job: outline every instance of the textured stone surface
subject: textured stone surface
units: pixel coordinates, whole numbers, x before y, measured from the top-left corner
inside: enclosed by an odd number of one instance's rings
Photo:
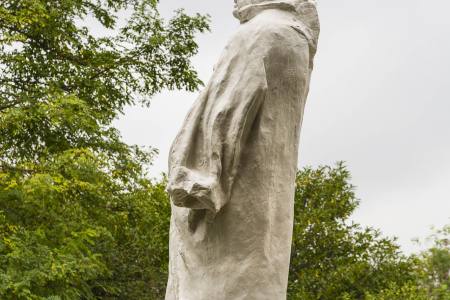
[[[300,130],[319,30],[318,17],[313,3],[302,1],[278,1],[238,0],[235,14],[242,24],[227,46],[215,68],[212,78],[193,106],[173,144],[170,154],[168,190],[172,201],[172,214],[170,234],[170,266],[166,300],[185,300],[286,299],[293,216],[294,184],[296,171]]]

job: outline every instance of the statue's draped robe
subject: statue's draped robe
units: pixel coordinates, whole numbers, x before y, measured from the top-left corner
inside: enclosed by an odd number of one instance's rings
[[[259,6],[240,13],[244,22],[228,44],[214,71],[212,78],[190,111],[171,149],[169,161],[169,178],[168,189],[173,204],[170,234],[170,266],[166,300],[235,300],[239,299],[272,300],[285,299],[288,276],[293,218],[294,192],[300,130],[310,77],[317,38],[315,14],[313,7],[304,7],[305,11],[310,13],[308,21],[299,17],[299,13],[290,6]]]

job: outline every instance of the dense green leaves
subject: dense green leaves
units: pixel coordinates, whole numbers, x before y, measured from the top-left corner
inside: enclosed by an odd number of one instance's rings
[[[166,22],[159,16],[155,0],[84,0],[80,1],[62,0],[5,0],[0,3],[0,135],[0,159],[8,161],[19,159],[33,159],[46,153],[80,147],[97,148],[104,138],[116,140],[105,127],[121,112],[124,106],[139,103],[148,104],[151,97],[163,89],[184,89],[192,91],[201,83],[191,65],[190,58],[197,53],[197,45],[194,40],[195,34],[208,29],[207,19],[203,16],[188,17],[183,11],[178,11],[172,19]],[[94,35],[86,25],[88,20],[104,30],[105,35]],[[128,22],[120,28],[115,24],[119,13],[130,14]],[[81,122],[80,127],[72,121],[77,120]]]
[[[450,225],[448,225],[443,228],[436,230],[428,239],[434,244],[428,250],[423,252],[416,257],[417,263],[417,267],[420,278],[419,282],[421,287],[427,290],[428,299],[445,300],[450,300]]]
[[[336,168],[324,167],[313,169],[307,168],[298,173],[297,180],[294,234],[291,258],[289,293],[291,299],[361,299],[366,292],[379,291],[387,287],[391,284],[403,284],[412,279],[412,266],[408,259],[402,256],[397,245],[391,240],[381,237],[379,232],[370,228],[363,228],[359,225],[351,222],[349,218],[359,203],[353,191],[353,186],[349,183],[350,175],[341,162]]]
[[[288,298],[294,300],[333,300],[337,299],[348,300],[364,299],[369,300],[423,300],[427,299],[440,300],[450,300],[449,276],[450,272],[450,245],[449,241],[450,227],[445,227],[433,236],[434,246],[420,255],[404,256],[394,240],[382,237],[379,231],[361,226],[350,221],[350,217],[359,204],[354,192],[354,188],[350,183],[350,174],[341,162],[334,167],[305,168],[297,174],[295,205],[295,219],[288,293]]]
[[[53,160],[45,162],[41,168],[29,169],[27,177],[18,172],[0,173],[0,299],[39,299],[56,295],[64,299],[93,299],[97,297],[117,297],[121,299],[156,299],[164,289],[167,266],[167,232],[170,210],[163,184],[154,184],[143,178],[138,162],[138,155],[129,158],[129,162],[136,162],[135,166],[129,166],[128,178],[125,182],[115,168],[88,150],[65,151]]]
[[[152,183],[145,172],[155,152],[122,143],[119,132],[110,124],[126,105],[148,104],[152,96],[163,89],[196,89],[201,83],[190,63],[190,58],[197,53],[196,34],[208,30],[207,18],[199,15],[189,16],[178,10],[172,19],[165,21],[158,15],[156,0],[5,0],[0,2],[0,299],[160,299],[166,284],[169,205],[163,183]],[[116,22],[118,15],[129,15],[127,22],[120,28]]]
[[[207,18],[199,15],[189,16],[179,10],[169,22],[158,15],[157,0],[4,0],[0,3],[0,299],[163,299],[167,276],[170,205],[165,189],[165,178],[158,182],[151,181],[146,171],[156,151],[122,143],[119,132],[110,124],[126,105],[147,104],[152,96],[163,89],[196,89],[201,83],[189,60],[197,51],[194,35],[208,29]],[[378,231],[349,222],[349,218],[358,206],[348,171],[341,163],[335,167],[305,168],[297,174],[295,202],[295,219],[289,285],[289,299],[307,299],[450,300],[449,271],[450,267],[449,228],[444,228],[433,237],[434,246],[420,255],[404,257],[393,240],[382,237]],[[130,16],[121,28],[116,22],[118,14]],[[90,31],[96,26],[96,34]]]

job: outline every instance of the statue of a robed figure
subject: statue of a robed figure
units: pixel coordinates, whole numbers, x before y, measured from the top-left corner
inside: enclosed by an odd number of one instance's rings
[[[277,300],[286,299],[293,221],[294,193],[300,131],[319,32],[319,24],[315,4],[310,0],[263,1],[259,0],[236,0],[235,15],[242,24],[226,47],[209,82],[190,111],[170,151],[168,191],[172,202],[172,213],[170,235],[170,264],[166,300]]]

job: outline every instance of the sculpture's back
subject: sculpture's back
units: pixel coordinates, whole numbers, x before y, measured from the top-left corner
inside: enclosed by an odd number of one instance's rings
[[[173,202],[170,238],[170,269],[166,300],[285,299],[289,264],[293,216],[294,186],[297,162],[300,129],[308,88],[317,39],[316,28],[312,28],[313,21],[302,21],[298,11],[310,10],[314,7],[300,6],[305,1],[267,1],[262,3],[248,6],[237,14],[244,22],[225,50],[208,85],[192,108],[172,148],[170,156],[168,189]]]

